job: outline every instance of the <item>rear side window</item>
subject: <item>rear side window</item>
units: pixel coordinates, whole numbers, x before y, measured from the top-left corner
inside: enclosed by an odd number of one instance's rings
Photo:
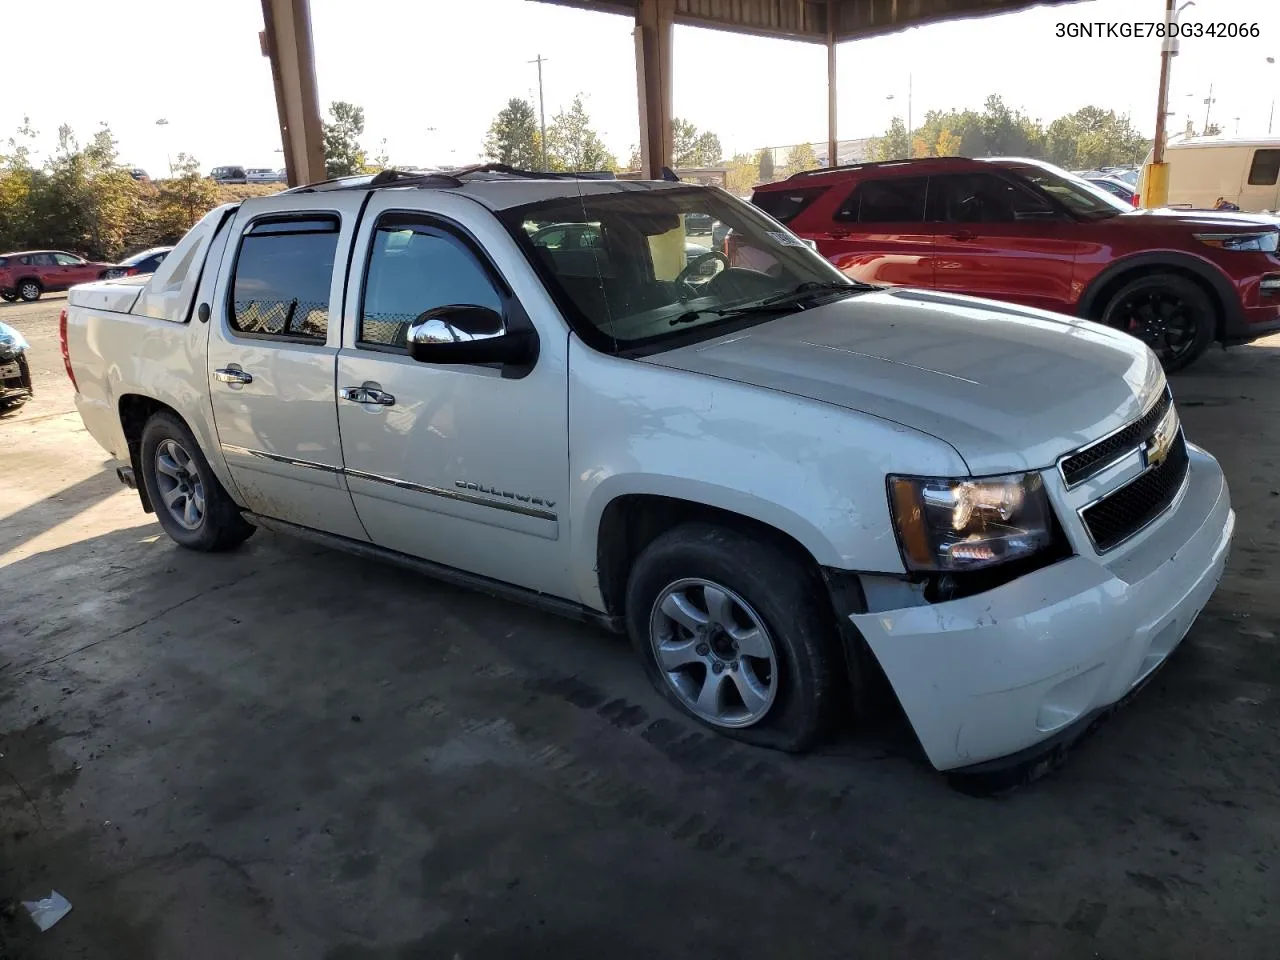
[[[838,221],[865,223],[919,223],[924,221],[928,181],[927,177],[897,177],[864,181],[857,186],[833,217]]]
[[[1280,174],[1280,149],[1260,149],[1255,151],[1249,173],[1248,180],[1248,185],[1275,185]]]
[[[330,293],[340,223],[334,217],[316,216],[305,218],[261,220],[254,224],[242,239],[233,276],[230,325],[236,331],[249,335],[287,338],[293,340],[324,342],[327,335]]]
[[[359,337],[360,343],[404,348],[409,324],[425,311],[447,305],[470,305],[486,307],[502,314],[503,301],[490,274],[458,237],[436,225],[414,216],[391,213],[380,220],[374,234],[367,271]]]
[[[757,191],[752,198],[752,203],[770,216],[786,225],[825,192],[825,187],[803,189]]]

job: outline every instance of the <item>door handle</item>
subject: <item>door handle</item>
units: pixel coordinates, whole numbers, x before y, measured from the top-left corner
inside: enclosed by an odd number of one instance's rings
[[[339,395],[341,399],[359,403],[366,403],[378,405],[394,405],[395,401],[394,395],[374,388],[349,386],[340,388]]]
[[[958,230],[949,234],[949,237],[954,240],[961,241],[967,241],[975,239],[975,234],[968,230]]]
[[[248,384],[253,382],[252,375],[238,368],[219,368],[214,371],[215,379],[221,382],[235,384]]]

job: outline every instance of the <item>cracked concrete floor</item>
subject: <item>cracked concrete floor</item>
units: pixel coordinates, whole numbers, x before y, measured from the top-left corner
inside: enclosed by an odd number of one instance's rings
[[[1000,801],[963,796],[926,768],[899,727],[840,738],[817,755],[791,759],[708,737],[664,707],[639,676],[623,643],[593,630],[261,532],[239,553],[208,558],[175,549],[115,479],[74,415],[56,352],[57,300],[0,311],[34,342],[39,398],[0,428],[0,900],[34,899],[57,888],[75,909],[44,935],[21,915],[0,918],[0,956],[11,958],[468,958],[905,956],[914,958],[1275,957],[1280,925],[1277,891],[1280,597],[1272,587],[1280,498],[1280,341],[1210,356],[1174,383],[1189,434],[1223,459],[1240,515],[1239,537],[1225,582],[1179,652],[1146,690],[1047,779]]]

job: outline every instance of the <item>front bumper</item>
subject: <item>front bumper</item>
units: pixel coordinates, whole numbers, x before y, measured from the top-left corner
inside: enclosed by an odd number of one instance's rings
[[[1181,641],[1215,589],[1223,573],[1235,524],[1226,483],[1217,462],[1205,452],[1189,445],[1190,467],[1185,493],[1140,545],[1108,565],[1103,558],[1076,556],[992,590],[959,600],[849,616],[879,661],[932,765],[948,771],[1021,752],[1054,738],[1093,713],[1120,700],[1155,670]]]

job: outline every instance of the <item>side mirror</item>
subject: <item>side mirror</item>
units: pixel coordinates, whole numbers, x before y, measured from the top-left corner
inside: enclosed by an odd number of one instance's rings
[[[419,362],[441,364],[499,364],[521,366],[532,364],[538,355],[538,341],[533,331],[508,331],[500,314],[489,308],[472,305],[447,305],[424,312],[412,321],[406,334],[406,346],[410,357]]]

